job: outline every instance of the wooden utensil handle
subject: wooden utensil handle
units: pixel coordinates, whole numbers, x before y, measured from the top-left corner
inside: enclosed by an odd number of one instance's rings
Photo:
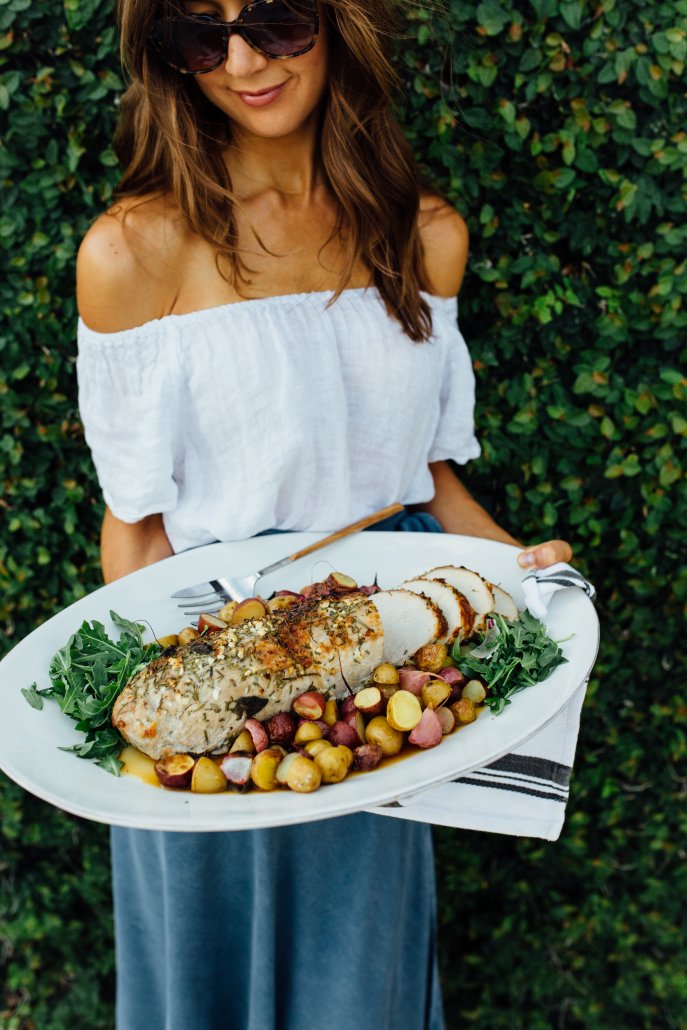
[[[346,536],[375,524],[403,510],[404,506],[399,503],[394,503],[330,535],[290,555],[290,560],[295,560],[302,557]]]

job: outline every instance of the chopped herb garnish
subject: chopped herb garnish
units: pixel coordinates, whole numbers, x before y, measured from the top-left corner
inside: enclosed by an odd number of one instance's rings
[[[487,684],[489,691],[485,702],[497,715],[509,703],[512,695],[547,678],[556,668],[567,661],[557,643],[548,636],[545,625],[524,610],[517,621],[508,621],[499,614],[493,613],[488,616],[486,631],[474,646],[455,644],[452,651],[452,656],[461,672],[478,676]]]
[[[121,736],[111,725],[111,712],[117,697],[135,673],[159,655],[162,649],[156,644],[144,644],[142,637],[144,626],[131,622],[111,611],[109,616],[122,633],[118,641],[113,641],[105,631],[104,625],[96,621],[84,624],[52,658],[49,670],[51,686],[40,690],[35,683],[21,692],[32,707],[41,710],[44,697],[55,699],[64,714],[76,722],[76,728],[86,735],[82,743],[60,749],[94,761],[109,772],[119,775],[122,764],[117,757],[125,744]]]

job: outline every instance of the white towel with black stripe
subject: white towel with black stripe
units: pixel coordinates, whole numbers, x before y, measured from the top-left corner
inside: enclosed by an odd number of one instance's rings
[[[563,709],[543,728],[512,752],[485,766],[450,781],[368,810],[378,814],[464,829],[557,840],[563,826],[587,680],[583,683]],[[582,588],[593,602],[597,595],[592,585],[567,564],[560,563],[543,570],[534,570],[526,576],[523,585],[529,581],[525,594],[528,609],[535,617],[544,618],[550,599],[557,590],[572,586]]]
[[[569,587],[581,588],[594,603],[596,599],[596,591],[592,584],[588,581],[576,570],[566,563],[560,562],[543,569],[532,570],[523,579],[521,585],[524,592],[526,606],[529,612],[536,618],[541,619],[545,617],[550,599],[557,591]]]

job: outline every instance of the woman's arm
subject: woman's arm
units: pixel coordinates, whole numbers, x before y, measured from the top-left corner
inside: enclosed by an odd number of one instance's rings
[[[108,583],[136,570],[172,555],[173,551],[164,529],[161,515],[155,514],[133,524],[126,523],[117,518],[106,508],[101,531],[101,563],[104,581]]]
[[[519,546],[523,545],[499,526],[488,513],[472,496],[455,475],[446,461],[431,463],[429,467],[434,481],[435,495],[430,502],[415,507],[429,512],[436,518],[446,532],[486,538]],[[517,557],[520,566],[543,568],[560,561],[569,561],[572,556],[572,549],[565,540],[553,540],[528,547]]]

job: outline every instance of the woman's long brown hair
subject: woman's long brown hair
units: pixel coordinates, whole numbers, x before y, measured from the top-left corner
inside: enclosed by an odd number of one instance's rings
[[[417,226],[422,178],[409,145],[392,115],[392,103],[400,82],[393,64],[393,27],[398,17],[387,0],[321,0],[320,9],[329,39],[328,88],[323,101],[320,142],[323,173],[336,203],[336,223],[329,240],[341,235],[347,242],[347,261],[330,304],[338,298],[359,261],[368,268],[391,316],[397,318],[406,334],[415,341],[427,340],[433,331],[430,307],[419,291],[427,289],[421,241]],[[211,244],[216,253],[218,270],[240,294],[240,284],[250,283],[249,270],[237,250],[237,229],[234,210],[238,203],[222,153],[231,140],[231,121],[207,100],[192,81],[163,64],[146,45],[153,18],[180,12],[173,0],[117,0],[123,63],[130,76],[130,84],[120,103],[121,119],[114,146],[124,170],[115,195],[120,200],[148,195],[171,195],[190,229]],[[228,262],[229,277],[221,271],[222,258]]]

